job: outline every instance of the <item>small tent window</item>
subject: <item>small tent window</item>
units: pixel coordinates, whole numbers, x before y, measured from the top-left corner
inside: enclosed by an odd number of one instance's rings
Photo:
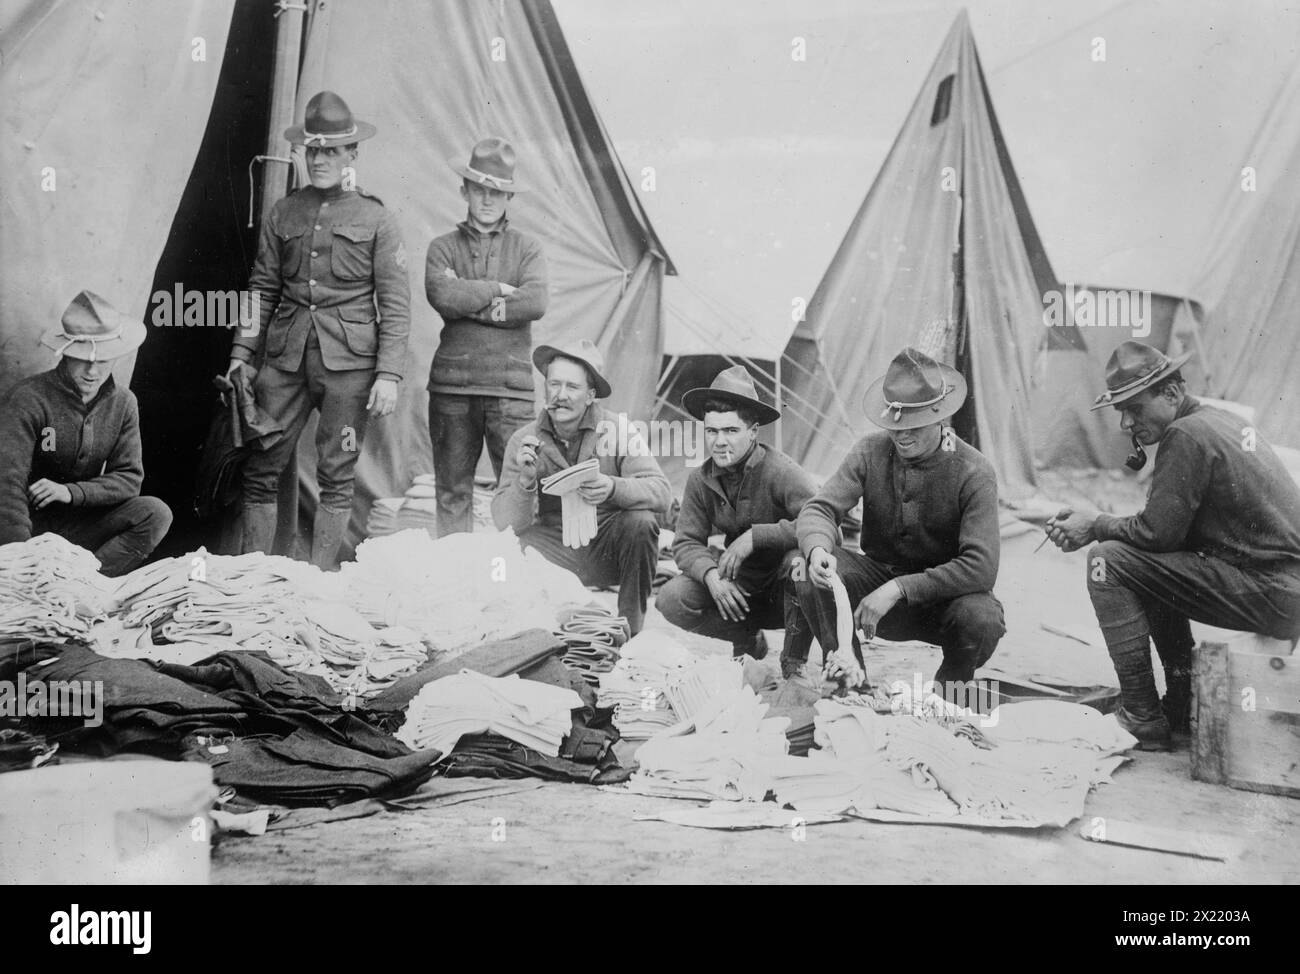
[[[947,119],[949,115],[954,75],[948,75],[941,82],[938,88],[932,113],[930,124],[934,127]]]

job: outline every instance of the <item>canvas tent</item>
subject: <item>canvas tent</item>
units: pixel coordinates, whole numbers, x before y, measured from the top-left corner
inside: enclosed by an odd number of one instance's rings
[[[867,387],[900,348],[910,343],[964,371],[972,392],[954,424],[991,459],[1006,490],[1031,491],[1034,483],[1030,408],[1033,359],[1044,336],[1041,296],[1056,283],[1027,209],[989,97],[965,12],[953,25],[888,156],[807,308],[806,327],[798,329],[786,353],[806,370],[790,375],[788,386],[835,419],[831,429],[793,421],[785,440],[788,451],[812,470],[832,471],[848,442],[868,428],[862,400]],[[826,377],[818,387],[808,373]]]
[[[83,288],[97,292],[122,311],[145,320],[153,272],[200,143],[217,84],[234,0],[156,4],[121,1],[96,5],[32,0],[0,6],[0,162],[5,173],[0,241],[0,395],[24,376],[49,368],[54,356],[38,344],[41,332],[57,324],[70,299]],[[122,359],[115,378],[124,383],[131,375],[133,359]]]
[[[1300,109],[1300,67],[1295,69],[1263,120],[1243,159],[1250,164],[1227,178],[1212,243],[1201,271],[1208,313],[1204,337],[1209,365],[1209,388],[1213,395],[1255,406],[1257,426],[1270,441],[1300,449],[1300,313],[1300,139],[1296,135],[1295,120]]]
[[[533,327],[535,343],[585,336],[611,353],[612,406],[644,411],[652,399],[657,376],[642,363],[658,360],[662,345],[660,296],[663,278],[674,271],[627,178],[582,82],[549,2],[490,4],[464,0],[419,5],[312,1],[305,13],[283,12],[302,26],[301,63],[279,72],[299,81],[287,100],[297,118],[313,93],[330,87],[380,130],[357,157],[358,183],[396,214],[410,257],[412,327],[410,359],[396,414],[371,426],[359,466],[353,526],[361,526],[371,498],[402,493],[414,474],[432,470],[425,387],[441,323],[424,298],[423,259],[429,241],[465,217],[450,160],[465,160],[473,143],[490,133],[507,136],[518,149],[520,178],[532,188],[510,204],[511,224],[542,239],[549,260],[552,294],[548,314]],[[256,0],[149,3],[119,0],[96,11],[72,2],[19,4],[4,22],[5,162],[38,185],[44,158],[62,167],[58,194],[23,193],[7,200],[3,253],[23,257],[4,266],[0,295],[5,317],[4,384],[49,365],[34,341],[81,286],[97,290],[124,310],[149,321],[149,296],[156,291],[243,287],[255,255],[256,227],[248,227],[249,213],[285,179],[291,167],[263,161],[272,190],[249,200],[249,165],[255,155],[285,158],[281,121],[271,117],[276,4]],[[211,377],[224,368],[231,341],[224,329],[152,328],[136,362],[121,367],[141,400],[148,491],[162,495],[181,517],[170,543],[180,551],[205,538],[185,529],[197,458],[212,411]],[[315,491],[310,428],[300,442],[304,507],[310,512]],[[191,64],[192,39],[205,37],[207,61]],[[103,158],[123,170],[106,173]]]

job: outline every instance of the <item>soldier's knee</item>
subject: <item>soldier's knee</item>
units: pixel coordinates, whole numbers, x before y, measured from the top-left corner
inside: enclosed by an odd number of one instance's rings
[[[1089,588],[1103,585],[1114,584],[1117,580],[1117,576],[1113,569],[1124,564],[1128,559],[1131,547],[1119,541],[1109,540],[1095,543],[1088,549],[1086,567],[1086,577]]]
[[[990,595],[974,595],[963,597],[955,601],[950,609],[952,624],[957,628],[973,637],[980,642],[1000,639],[1005,633],[1004,615],[1000,604]]]
[[[679,575],[668,581],[660,590],[655,599],[655,605],[663,616],[672,624],[680,627],[684,626],[688,617],[686,598],[691,580],[686,575]]]

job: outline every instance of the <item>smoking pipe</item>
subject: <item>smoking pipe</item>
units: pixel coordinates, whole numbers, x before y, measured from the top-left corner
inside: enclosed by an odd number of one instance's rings
[[[1139,471],[1146,465],[1148,458],[1147,454],[1135,434],[1131,439],[1134,452],[1127,457],[1124,464],[1130,469],[1135,471]]]

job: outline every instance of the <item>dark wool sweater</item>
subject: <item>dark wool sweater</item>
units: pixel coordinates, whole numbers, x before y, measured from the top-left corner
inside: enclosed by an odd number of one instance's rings
[[[784,553],[796,547],[795,521],[803,505],[815,493],[815,484],[811,476],[785,453],[757,444],[743,465],[734,504],[728,496],[722,473],[710,458],[689,474],[675,528],[673,556],[682,572],[702,583],[707,571],[717,566],[717,555],[708,548],[708,538],[714,533],[723,533],[727,546],[752,527],[754,543],[753,558],[764,563],[779,563]]]
[[[796,525],[800,547],[805,556],[818,546],[834,553],[837,525],[862,497],[864,501],[861,547],[864,554],[893,571],[908,603],[914,605],[950,600],[961,595],[993,591],[1001,553],[996,476],[990,462],[966,442],[953,438],[954,450],[939,449],[919,461],[906,461],[898,455],[888,434],[882,431],[861,438],[826,485],[804,507]]]
[[[98,507],[114,505],[139,495],[143,472],[137,401],[132,391],[119,388],[110,376],[92,402],[83,405],[80,394],[59,366],[52,370],[25,379],[13,387],[0,408],[0,544],[28,540],[31,536],[31,520],[27,490],[33,482],[45,478],[69,487],[72,506]]]
[[[1099,514],[1094,527],[1098,540],[1117,540],[1151,552],[1189,550],[1217,557],[1243,569],[1300,571],[1300,490],[1270,446],[1256,435],[1248,435],[1245,421],[1227,411],[1201,405],[1195,398],[1187,397],[1159,443],[1147,503],[1141,512],[1128,518]]]
[[[534,399],[531,322],[544,315],[549,299],[547,265],[539,242],[503,223],[495,230],[485,235],[464,221],[454,231],[431,241],[426,260],[426,296],[444,322],[432,364],[428,388],[429,392]],[[516,286],[516,292],[501,298],[498,283]],[[457,277],[446,276],[447,267],[454,271]]]

